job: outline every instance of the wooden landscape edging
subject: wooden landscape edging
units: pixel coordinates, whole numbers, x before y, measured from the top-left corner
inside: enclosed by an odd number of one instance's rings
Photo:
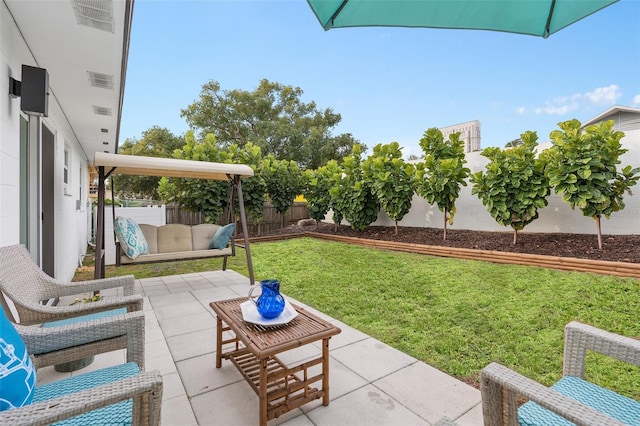
[[[305,236],[326,240],[348,243],[371,248],[436,256],[495,262],[496,263],[516,264],[528,266],[535,266],[556,269],[636,278],[640,279],[640,264],[561,257],[529,254],[482,250],[447,247],[425,245],[358,238],[311,232],[305,232]],[[285,238],[294,238],[294,235],[276,237],[263,237],[262,241],[272,241]]]

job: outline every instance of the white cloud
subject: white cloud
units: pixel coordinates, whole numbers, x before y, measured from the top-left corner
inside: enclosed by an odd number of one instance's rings
[[[599,106],[605,106],[614,105],[616,101],[622,94],[618,91],[619,87],[616,85],[609,85],[611,86],[600,88],[596,88],[594,91],[586,93],[584,96],[588,101],[594,105]]]
[[[617,85],[609,85],[611,86],[597,88],[592,91],[584,93],[577,93],[570,96],[562,96],[546,102],[544,107],[538,107],[534,109],[535,114],[563,115],[586,106],[596,106],[601,107],[614,105],[621,94]]]
[[[632,103],[633,106],[640,106],[640,93],[633,98]]]
[[[516,108],[516,113],[519,115],[521,115],[525,113],[526,112],[526,108],[524,106],[520,106]]]

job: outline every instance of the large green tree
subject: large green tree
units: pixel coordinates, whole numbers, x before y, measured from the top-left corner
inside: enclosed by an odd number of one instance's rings
[[[509,226],[514,230],[513,244],[517,243],[518,232],[531,222],[538,218],[538,209],[545,207],[548,203],[546,198],[550,192],[548,181],[544,173],[544,162],[536,158],[537,136],[536,132],[528,131],[521,135],[520,143],[509,149],[504,150],[494,147],[483,150],[482,155],[490,160],[485,172],[481,171],[471,175],[471,182],[473,183],[472,194],[477,194],[491,215],[500,225]]]
[[[609,218],[611,214],[624,209],[623,196],[625,192],[631,194],[630,188],[638,182],[640,169],[627,166],[618,171],[619,156],[628,150],[622,148],[620,141],[624,136],[623,132],[613,130],[613,121],[611,120],[588,126],[583,130],[580,122],[575,119],[557,124],[561,130],[553,130],[550,135],[553,146],[542,153],[546,163],[545,173],[556,193],[562,195],[562,199],[573,208],[578,207],[585,216],[593,218],[597,225],[598,247],[602,250],[601,217]]]
[[[443,239],[447,239],[447,223],[452,224],[455,213],[455,202],[459,195],[461,185],[467,186],[466,180],[471,170],[463,166],[466,164],[463,141],[459,139],[460,133],[452,133],[446,141],[438,128],[430,128],[424,134],[420,141],[420,145],[425,155],[424,162],[416,165],[416,193],[427,200],[431,204],[435,203],[444,214]]]
[[[210,81],[202,86],[199,99],[181,111],[181,116],[185,118],[191,128],[197,130],[202,138],[207,134],[214,134],[219,145],[224,148],[234,143],[242,147],[250,141],[261,148],[263,155],[273,154],[277,159],[295,161],[300,167],[313,169],[325,164],[329,159],[341,159],[350,152],[352,146],[357,142],[350,134],[332,135],[330,131],[340,123],[342,117],[330,109],[319,110],[315,102],[306,103],[301,100],[303,93],[302,89],[262,79],[254,92],[239,89],[223,90],[218,82]]]
[[[237,144],[232,144],[229,148],[228,154],[225,161],[237,164],[245,164],[250,166],[254,172],[254,176],[242,180],[241,184],[245,209],[248,217],[248,221],[258,225],[258,236],[261,232],[261,223],[263,216],[264,206],[267,188],[264,180],[262,176],[262,156],[260,148],[248,142],[242,149]],[[238,197],[235,197],[235,212],[239,213]]]
[[[155,126],[143,132],[141,139],[126,139],[119,149],[120,154],[154,157],[172,158],[174,150],[182,148],[185,143],[184,137],[175,135],[167,129]],[[138,197],[156,200],[160,199],[158,192],[158,187],[159,177],[124,175],[114,175],[114,189],[116,194],[121,198],[136,198]]]
[[[373,152],[362,164],[364,178],[371,183],[372,189],[382,208],[395,224],[395,234],[398,234],[398,222],[410,211],[414,191],[414,183],[415,167],[402,159],[402,152],[398,142],[393,142],[389,144],[379,144],[374,147]]]

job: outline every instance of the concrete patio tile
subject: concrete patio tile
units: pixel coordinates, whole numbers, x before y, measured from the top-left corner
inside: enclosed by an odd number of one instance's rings
[[[303,415],[305,414],[294,417],[293,419],[284,422],[282,425],[291,426],[314,426],[313,422],[305,415]]]
[[[422,362],[417,362],[411,365],[372,383],[378,388],[432,424],[444,416],[455,419],[468,411],[480,402],[480,391]]]
[[[157,296],[170,294],[170,291],[164,286],[156,286],[149,288],[145,288],[143,289],[144,295],[149,297],[153,296]]]
[[[329,364],[329,381],[330,379],[329,390],[330,400],[332,401],[356,390],[368,384],[367,381],[355,373],[349,368],[331,357]],[[305,413],[318,407],[322,406],[322,400],[318,399],[299,408]],[[310,376],[321,373],[320,365],[312,367],[309,371]],[[312,386],[321,387],[321,382],[318,382]]]
[[[236,426],[257,425],[259,422],[259,403],[257,395],[253,392],[248,384],[243,380],[213,391],[207,392],[191,398],[191,404],[196,418],[200,425],[205,425],[218,424],[228,426]],[[301,415],[300,409],[296,409],[283,415],[276,419],[269,421],[269,426],[280,425]]]
[[[211,287],[204,289],[193,290],[191,293],[193,296],[202,302],[207,304],[212,301],[223,300],[232,298],[237,297],[236,293],[226,287]]]
[[[167,338],[166,341],[173,358],[176,362],[206,354],[215,352],[216,348],[215,344],[216,340],[216,334],[214,329],[208,330],[208,329],[191,333],[183,334]]]
[[[169,337],[181,334],[193,332],[205,329],[215,329],[215,319],[212,311],[211,313],[203,311],[200,313],[185,315],[178,317],[170,318],[159,320],[162,329],[165,337]]]
[[[184,275],[172,275],[170,276],[165,276],[161,277],[161,281],[167,285],[171,284],[182,283],[186,283],[186,281],[184,277]]]
[[[194,299],[184,302],[178,302],[170,305],[154,306],[154,311],[158,320],[162,320],[194,314],[202,313],[204,309],[200,302]]]
[[[178,396],[182,396],[186,395],[183,384],[178,372],[175,372],[162,375],[163,386],[163,390],[162,399],[164,401],[174,398]]]
[[[206,424],[212,424],[211,420],[207,423],[198,423],[195,417],[189,401],[185,395],[181,395],[162,402],[161,422],[161,426],[202,426]]]
[[[162,278],[158,277],[159,278],[147,278],[136,280],[136,284],[139,284],[144,286],[163,285],[164,285],[164,280],[163,282]]]
[[[484,424],[482,406],[481,402],[475,406],[470,410],[459,418],[454,420],[458,426],[476,426]]]
[[[155,342],[150,342],[145,345],[145,371],[159,370],[162,375],[176,372],[176,367],[173,361],[170,353],[165,341],[153,341]]]
[[[344,364],[349,365],[351,369],[369,381],[373,381],[399,370],[417,361],[408,355],[376,340],[377,339],[369,338],[331,351],[331,355]]]
[[[222,367],[218,369],[215,366],[215,354],[211,353],[205,355],[177,362],[176,366],[184,384],[186,393],[190,398],[240,381],[244,381],[242,376],[231,362],[223,360]],[[249,387],[247,390],[253,394]]]
[[[197,299],[189,292],[185,292],[183,293],[166,295],[156,296],[150,297],[149,299],[154,308],[155,309],[162,306],[171,305],[184,302],[193,301]]]
[[[339,321],[333,320],[331,323],[341,329],[341,331],[338,335],[332,336],[329,342],[330,351],[370,338],[367,334],[361,332]],[[320,348],[321,348],[321,341],[319,342],[315,342],[312,344]]]
[[[176,294],[184,292],[189,292],[192,290],[188,283],[176,283],[172,284],[168,284],[167,287],[168,289],[172,294]]]
[[[419,425],[429,425],[429,423],[406,408],[374,386],[369,385],[336,399],[332,399],[329,406],[321,406],[304,414],[317,426],[352,425],[400,425],[404,426]]]

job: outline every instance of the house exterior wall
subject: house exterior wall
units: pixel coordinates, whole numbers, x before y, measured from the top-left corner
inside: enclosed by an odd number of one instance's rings
[[[557,195],[553,193],[548,198],[548,205],[539,211],[539,218],[527,226],[522,232],[594,234],[598,233],[594,219],[583,216],[579,209],[574,210]],[[468,186],[462,188],[456,204],[456,212],[453,225],[448,225],[448,229],[463,229],[485,231],[511,232],[511,228],[501,226],[491,217],[479,198],[475,195],[471,195],[471,185],[468,181]],[[615,235],[640,234],[640,183],[632,188],[633,195],[626,194],[624,198],[625,209],[611,215],[610,219],[603,218],[601,222],[603,234]],[[424,198],[414,195],[411,211],[399,222],[399,226],[443,228],[443,213],[435,206],[430,206]],[[622,155],[620,167],[628,166],[640,167],[640,125],[633,130],[627,130],[621,144],[628,152]],[[479,151],[466,154],[467,165],[473,173],[484,169],[489,160],[482,156]],[[379,212],[378,220],[371,225],[378,226],[393,226],[393,223],[384,212]],[[540,151],[549,147],[551,143],[539,144]],[[326,220],[331,221],[331,211]]]
[[[49,98],[49,116],[42,119],[43,124],[55,135],[54,176],[44,176],[43,179],[54,179],[55,249],[55,277],[62,279],[70,279],[74,273],[81,255],[86,253],[90,210],[87,206],[88,192],[88,161],[61,108],[55,97],[55,92],[51,91]],[[21,81],[21,64],[38,66],[37,59],[32,56],[25,41],[3,2],[0,7],[0,90],[3,95],[0,105],[0,246],[20,244],[20,117],[29,118],[20,112],[20,99],[8,97],[9,76]],[[63,179],[65,146],[69,155],[69,183],[66,192]],[[36,161],[30,163],[30,179],[36,179],[39,166]],[[79,188],[81,169],[84,176],[84,187],[82,195]],[[37,258],[34,247],[29,247],[33,257]]]

